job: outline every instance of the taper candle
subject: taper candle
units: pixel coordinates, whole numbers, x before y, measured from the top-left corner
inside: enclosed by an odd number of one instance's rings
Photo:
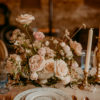
[[[88,40],[87,49],[86,57],[85,66],[85,72],[88,73],[90,61],[91,53],[92,41],[93,34],[93,30],[94,29],[90,28],[88,36]]]

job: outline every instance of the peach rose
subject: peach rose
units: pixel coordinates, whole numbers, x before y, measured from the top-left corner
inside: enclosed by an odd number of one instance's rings
[[[49,59],[45,61],[45,67],[44,68],[46,72],[50,72],[50,73],[54,72],[55,61],[53,59]]]
[[[33,35],[36,40],[43,40],[45,37],[45,35],[41,32],[33,32]]]
[[[16,21],[20,23],[21,24],[25,24],[29,25],[34,19],[35,21],[35,17],[31,15],[27,14],[23,14],[19,16],[16,18]]]
[[[82,53],[82,48],[81,44],[75,41],[70,40],[70,45],[72,49],[73,49],[76,54],[76,55],[80,56]]]
[[[39,55],[34,55],[36,56],[32,56],[29,60],[29,64],[31,72],[35,72],[40,71],[44,68],[44,64],[45,62],[44,57],[43,57]]]
[[[62,77],[67,75],[68,74],[68,70],[67,65],[63,60],[57,60],[55,63],[55,68],[54,69],[56,76],[59,76],[57,77],[61,76]]]

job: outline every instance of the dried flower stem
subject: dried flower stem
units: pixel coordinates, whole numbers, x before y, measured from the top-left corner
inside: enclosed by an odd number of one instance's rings
[[[34,51],[33,42],[33,41],[28,31],[29,26],[27,25],[25,25],[26,33],[27,33],[30,40],[32,44],[32,48]]]
[[[72,39],[82,28],[86,29],[86,25],[84,24],[82,24],[79,28],[71,37]]]

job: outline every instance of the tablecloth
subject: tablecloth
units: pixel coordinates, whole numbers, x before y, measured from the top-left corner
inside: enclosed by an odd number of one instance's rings
[[[77,89],[79,88],[75,88],[65,87],[67,88],[63,87],[59,87],[59,89],[63,90],[66,94],[71,96],[74,95],[77,97],[77,100],[83,100],[84,97],[88,97],[89,99],[90,100],[100,100],[100,86],[95,86],[96,90],[94,92],[83,90]],[[23,91],[34,88],[36,88],[36,87],[32,85],[28,85],[26,86],[20,86],[12,87],[10,88],[8,93],[4,94],[0,94],[0,100],[13,100],[15,96]],[[8,98],[10,99],[7,99]]]

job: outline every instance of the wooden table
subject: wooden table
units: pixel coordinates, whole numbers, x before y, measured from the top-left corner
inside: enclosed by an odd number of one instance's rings
[[[74,95],[79,99],[76,100],[82,100],[82,98],[87,97],[90,99],[88,100],[100,100],[100,86],[96,86],[96,91],[94,92],[87,91],[83,90],[79,90],[78,88],[71,89],[73,88],[67,87],[68,88],[60,87],[59,89],[63,90],[66,94],[71,96]],[[15,96],[23,91],[34,88],[36,88],[36,87],[32,85],[29,85],[25,86],[21,86],[15,87],[11,87],[9,92],[5,94],[1,95],[3,94],[0,95],[0,100],[13,100],[13,99]],[[9,99],[4,99],[8,96],[12,97]]]

